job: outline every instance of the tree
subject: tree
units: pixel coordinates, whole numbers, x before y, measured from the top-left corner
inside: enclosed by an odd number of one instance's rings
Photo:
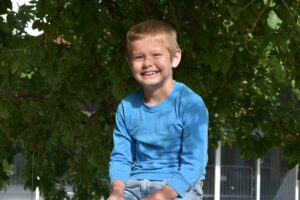
[[[124,58],[124,39],[126,32],[132,25],[145,19],[154,18],[167,20],[177,28],[179,35],[179,42],[183,51],[183,59],[181,65],[175,72],[176,79],[185,83],[200,94],[204,98],[210,113],[209,143],[215,148],[218,140],[228,144],[236,144],[241,148],[243,156],[256,158],[264,156],[272,146],[278,146],[284,149],[286,159],[292,167],[300,162],[300,127],[299,123],[300,105],[300,51],[299,47],[300,37],[299,0],[272,0],[248,1],[242,0],[184,1],[166,0],[148,1],[68,0],[64,1],[54,0],[31,1],[32,5],[21,6],[18,12],[11,11],[11,1],[1,0],[0,13],[7,15],[0,17],[0,161],[0,186],[3,187],[8,179],[8,174],[13,156],[20,151],[25,156],[24,185],[31,189],[38,185],[46,199],[60,199],[65,195],[64,186],[69,183],[74,187],[75,199],[98,199],[99,195],[107,193],[108,160],[112,145],[111,135],[114,125],[114,113],[119,100],[140,87],[133,80]],[[34,19],[33,27],[43,31],[42,35],[35,37],[28,35],[24,30],[26,23]]]

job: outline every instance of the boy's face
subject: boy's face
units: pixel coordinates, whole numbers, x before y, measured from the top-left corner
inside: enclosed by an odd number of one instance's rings
[[[133,76],[145,89],[156,89],[167,86],[173,79],[172,72],[172,68],[176,68],[179,64],[181,59],[181,52],[179,48],[173,57],[171,55],[164,43],[162,41],[156,40],[150,37],[146,37],[132,42],[131,47],[132,53],[129,62]]]

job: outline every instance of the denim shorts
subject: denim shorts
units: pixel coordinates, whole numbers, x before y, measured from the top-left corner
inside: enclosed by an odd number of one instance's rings
[[[154,193],[162,188],[166,185],[167,181],[159,181],[141,180],[137,180],[131,179],[127,182],[124,194],[125,198],[125,200],[140,200]],[[183,198],[182,197],[178,197],[173,200],[202,200],[203,193],[202,189],[203,183],[202,181],[197,183],[196,183],[194,187],[193,187],[187,192]]]

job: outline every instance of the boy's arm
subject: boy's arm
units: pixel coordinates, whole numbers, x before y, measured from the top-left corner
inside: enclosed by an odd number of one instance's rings
[[[124,198],[125,183],[124,182],[120,180],[117,180],[112,183],[112,190],[110,195],[108,199],[109,200],[123,200]]]
[[[123,103],[120,103],[117,110],[116,115],[116,125],[113,133],[114,147],[114,148],[111,154],[109,166],[109,171],[110,179],[111,183],[112,183],[117,180],[121,180],[125,183],[127,182],[130,176],[132,167],[133,159],[133,155],[135,144],[134,139],[128,134],[125,123],[124,108],[122,104]]]
[[[125,183],[123,181],[119,180],[115,180],[112,184],[112,193],[115,192],[117,192],[123,194],[125,189]]]
[[[182,198],[188,190],[195,185],[195,184],[200,177],[205,174],[205,170],[208,158],[207,159],[208,137],[208,112],[204,103],[200,96],[191,95],[184,98],[180,109],[182,114],[183,126],[183,137],[182,146],[181,161],[180,170],[169,180],[167,184],[172,187]]]

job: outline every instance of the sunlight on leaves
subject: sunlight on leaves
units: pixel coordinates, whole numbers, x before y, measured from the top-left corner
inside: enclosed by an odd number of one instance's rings
[[[275,0],[263,0],[264,4],[267,5],[268,2],[269,2],[269,5],[268,5],[269,7],[273,7],[276,6],[276,1]],[[270,1],[270,2],[269,1]]]
[[[268,15],[267,22],[267,23],[269,27],[275,30],[278,30],[279,29],[281,24],[282,24],[282,21],[278,16],[273,10],[271,10]]]

